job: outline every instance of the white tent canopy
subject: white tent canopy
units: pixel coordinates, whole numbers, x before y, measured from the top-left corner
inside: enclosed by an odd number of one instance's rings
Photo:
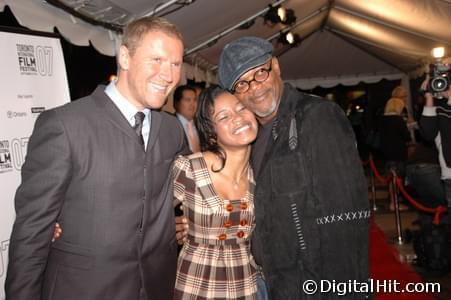
[[[430,51],[433,47],[444,46],[451,54],[451,1],[447,0],[285,0],[273,1],[251,0],[199,0],[195,1],[121,0],[0,0],[0,11],[6,4],[10,7],[20,24],[35,30],[51,32],[56,28],[68,40],[77,45],[92,45],[100,52],[107,55],[114,55],[119,33],[114,30],[143,15],[163,15],[178,26],[184,35],[187,52],[186,59],[190,64],[185,65],[185,78],[210,82],[215,81],[215,70],[221,50],[226,43],[241,36],[250,35],[258,36],[272,40],[281,64],[284,79],[305,90],[317,86],[329,87],[339,84],[351,85],[362,81],[369,83],[385,79],[398,79],[419,70],[425,63],[431,62]],[[279,24],[272,27],[265,24],[262,16],[270,4],[275,3],[293,9],[297,18],[296,23],[289,27]],[[300,35],[302,42],[298,47],[288,49],[276,43],[279,32],[289,30]],[[238,25],[252,20],[256,22],[248,29],[235,29]],[[107,25],[108,28],[92,24],[90,20]]]

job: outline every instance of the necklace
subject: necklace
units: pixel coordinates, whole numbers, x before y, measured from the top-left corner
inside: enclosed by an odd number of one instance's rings
[[[238,190],[239,189],[239,185],[242,179],[244,174],[247,173],[247,172],[249,168],[249,164],[248,162],[246,166],[243,170],[239,178],[237,179],[239,180],[232,179],[232,185],[234,190]]]

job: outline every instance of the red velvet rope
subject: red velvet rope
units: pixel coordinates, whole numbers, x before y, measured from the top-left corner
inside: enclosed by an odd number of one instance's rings
[[[425,212],[432,213],[434,214],[434,220],[433,222],[435,225],[439,224],[440,215],[445,212],[447,211],[447,207],[440,205],[435,208],[432,208],[426,207],[419,203],[410,196],[406,191],[403,185],[401,178],[397,177],[396,179],[396,183],[399,189],[406,199],[416,208]]]
[[[413,206],[419,210],[429,213],[434,213],[434,219],[433,223],[436,225],[439,224],[440,215],[449,209],[445,206],[440,205],[435,208],[431,208],[424,206],[411,197],[406,191],[403,185],[401,177],[396,177],[396,183],[399,189],[403,195]],[[384,184],[388,184],[388,182],[392,179],[392,175],[386,178],[380,175],[375,165],[374,161],[370,158],[369,163],[371,168],[377,180]]]
[[[377,180],[384,184],[388,184],[388,182],[391,177],[391,176],[388,178],[384,178],[386,177],[381,176],[377,169],[373,160],[374,159],[371,159],[369,160],[370,166]]]

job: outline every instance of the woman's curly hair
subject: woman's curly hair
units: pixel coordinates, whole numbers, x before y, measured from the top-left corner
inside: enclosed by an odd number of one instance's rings
[[[217,141],[217,135],[213,119],[214,109],[214,100],[221,95],[229,92],[216,85],[213,85],[203,90],[199,97],[198,108],[195,119],[195,123],[199,134],[200,146],[202,151],[209,151],[218,156],[222,163],[221,167],[216,170],[211,169],[214,172],[219,172],[224,168],[226,160],[226,153],[219,145]]]

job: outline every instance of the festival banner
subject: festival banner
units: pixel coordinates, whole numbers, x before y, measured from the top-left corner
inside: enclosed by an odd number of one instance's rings
[[[13,223],[15,218],[14,201],[15,192],[21,181],[20,172],[25,159],[28,141],[37,117],[42,111],[69,102],[70,98],[62,48],[59,38],[53,35],[15,32],[6,32],[0,31],[0,158],[0,282],[0,299],[3,300],[5,297],[3,288],[7,269],[9,241]]]

